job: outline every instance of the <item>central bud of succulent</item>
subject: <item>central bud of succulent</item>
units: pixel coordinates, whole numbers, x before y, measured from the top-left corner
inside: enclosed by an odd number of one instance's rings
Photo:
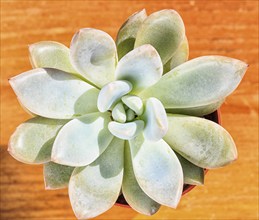
[[[111,116],[113,120],[109,123],[108,127],[110,132],[115,136],[121,139],[127,140],[131,139],[135,137],[141,132],[143,132],[145,136],[154,141],[159,140],[163,136],[164,136],[168,128],[168,125],[166,117],[166,113],[162,104],[160,101],[154,98],[149,98],[146,102],[146,107],[144,112],[144,105],[142,101],[138,96],[134,94],[130,94],[133,87],[131,83],[125,80],[118,80],[107,84],[102,88],[100,92],[98,97],[97,106],[100,112],[111,111]]]
[[[100,112],[111,111],[111,115],[113,120],[109,123],[108,127],[111,133],[115,136],[121,139],[131,139],[137,136],[145,128],[145,124],[141,117],[144,111],[143,102],[138,96],[129,94],[132,90],[132,84],[125,80],[118,80],[107,84],[102,88],[99,94],[97,106]]]

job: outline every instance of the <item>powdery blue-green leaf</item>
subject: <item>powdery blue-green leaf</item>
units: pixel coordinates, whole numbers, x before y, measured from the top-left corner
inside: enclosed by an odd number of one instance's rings
[[[176,151],[182,156],[186,159],[197,166],[210,169],[215,168],[221,167],[230,163],[237,159],[237,152],[235,144],[232,138],[228,132],[224,128],[217,124],[211,121],[202,118],[180,115],[168,114],[168,118],[169,128],[167,133],[164,137],[164,140]]]
[[[142,190],[151,198],[158,203],[164,205],[174,208],[177,206],[181,197],[183,186],[183,172],[180,163],[175,154],[168,144],[162,139],[156,142],[146,140],[141,134],[137,137],[129,141],[131,152],[133,164],[134,173],[138,183]]]
[[[210,105],[214,106],[223,100],[236,89],[242,78],[247,68],[247,64],[236,59],[220,56],[205,56],[196,58],[186,62],[175,68],[163,76],[158,83],[142,92],[139,96],[144,99],[151,97],[156,97],[162,102],[165,108],[176,109],[188,109],[189,113],[192,108],[198,108],[202,111],[202,106],[213,109]]]
[[[18,97],[17,99],[18,103],[19,103],[23,110],[31,116],[34,117],[38,116],[37,115],[28,110],[21,102]]]
[[[47,68],[38,68],[21,74],[10,79],[9,81],[18,98],[24,107],[34,114],[49,118],[66,119],[98,111],[97,106],[97,99],[99,90],[76,77],[60,70]]]
[[[135,44],[135,48],[145,44],[151,44],[158,52],[162,60],[163,64],[167,63],[168,61],[173,55],[177,49],[180,45],[185,35],[185,29],[184,24],[181,17],[176,11],[168,9],[155,12],[148,16],[148,17],[143,23],[139,29],[136,39]]]
[[[170,60],[164,65],[164,69],[163,72],[166,73],[172,69],[187,61],[189,56],[189,46],[188,41],[186,35],[178,48],[175,52]]]
[[[144,127],[144,122],[141,120],[136,120],[132,122],[122,123],[121,123],[113,121],[108,124],[109,131],[115,136],[121,139],[125,140],[129,140],[135,137],[141,132],[143,131]]]
[[[70,50],[70,58],[73,66],[77,71],[79,73],[88,80],[93,83],[100,88],[114,79],[114,75],[113,75],[117,61],[117,55],[115,42],[113,40],[110,35],[102,31],[90,28],[85,28],[78,31],[74,36],[71,43]]]
[[[122,100],[122,102],[135,112],[138,115],[142,115],[144,108],[142,100],[137,96],[131,95],[127,95],[123,96],[121,100]]]
[[[122,183],[123,175],[123,167],[124,141],[114,138],[108,147],[104,152],[98,159],[88,166],[84,167],[76,168],[73,173],[69,183],[69,195],[72,207],[77,218],[80,219],[85,219],[92,218],[106,211],[112,207],[115,203],[119,195]]]
[[[50,161],[51,155],[52,146],[55,138],[59,130],[64,124],[68,122],[68,120],[59,120],[49,119],[40,117],[36,117],[26,121],[17,127],[15,131],[12,135],[9,141],[8,151],[15,159],[20,161],[24,163],[33,164],[41,164]]]
[[[140,187],[135,177],[135,175],[133,169],[131,156],[130,149],[128,142],[126,142],[124,156],[125,154],[124,173],[123,182],[122,186],[122,190],[124,197],[129,205],[136,211],[146,215],[152,215],[156,213],[160,207],[160,204],[159,204],[146,195]]]
[[[72,66],[70,61],[69,52],[69,48],[68,48],[64,45],[60,43],[52,41],[43,41],[30,45],[29,44],[30,60],[33,67],[34,68],[53,68],[61,70],[67,72],[72,73],[76,73],[76,72]]]
[[[52,190],[60,189],[65,188],[67,187],[71,176],[74,169],[74,167],[67,166],[61,165],[53,162],[49,162],[44,164],[43,169],[44,179],[45,185],[45,189]]]
[[[123,80],[119,80],[108,83],[104,86],[101,90],[98,97],[97,105],[100,112],[104,112],[112,108],[116,102],[118,102],[122,96],[129,93],[132,89],[132,85],[130,82]]]
[[[78,167],[87,165],[91,163],[103,153],[112,140],[113,136],[108,129],[108,123],[111,121],[109,113],[92,113],[94,114],[89,114],[76,119],[73,119],[62,128],[56,138],[53,146],[51,160],[54,162],[64,165],[73,166]]]
[[[195,116],[203,116],[211,113],[215,111],[220,108],[220,107],[224,102],[226,100],[220,100],[220,101],[213,103],[210,104],[193,107],[183,108],[167,108],[166,111],[167,113],[180,114]]]
[[[134,49],[134,45],[136,36],[139,29],[141,25],[146,18],[147,17],[146,10],[144,9],[140,11],[135,13],[129,17],[127,21],[122,25],[119,31],[116,39],[116,43],[118,52],[118,55],[119,59],[120,59],[130,51]]]
[[[126,80],[132,83],[133,87],[132,93],[136,94],[145,88],[149,87],[153,85],[161,78],[163,71],[163,66],[160,57],[155,48],[150,45],[143,45],[143,46],[136,48],[128,53],[120,60],[115,71],[115,78],[118,80]]]
[[[189,161],[187,160],[179,154],[175,152],[175,153],[181,164],[183,171],[184,178],[184,182],[185,184],[196,185],[203,185],[204,183],[204,169],[193,164]]]
[[[116,104],[112,111],[112,118],[116,121],[122,123],[126,122],[126,113],[123,105],[120,101],[118,104]]]
[[[143,117],[145,121],[145,123],[144,136],[148,139],[153,141],[157,141],[161,139],[166,133],[168,129],[168,125],[166,112],[161,102],[157,99],[152,97],[153,98],[150,98],[146,101],[145,110]]]

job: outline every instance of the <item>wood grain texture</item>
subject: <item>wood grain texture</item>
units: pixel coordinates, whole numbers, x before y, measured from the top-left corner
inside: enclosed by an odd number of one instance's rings
[[[149,13],[165,8],[172,8],[178,11],[184,19],[188,38],[190,43],[190,58],[210,54],[215,54],[233,57],[247,62],[250,66],[240,86],[226,101],[221,109],[223,125],[232,135],[238,147],[239,159],[230,166],[209,172],[206,177],[205,186],[196,188],[182,198],[181,202],[176,210],[164,207],[152,217],[143,216],[130,209],[116,206],[96,219],[215,219],[225,220],[238,219],[258,219],[258,60],[258,1],[229,0],[207,1],[189,0],[169,1],[133,1],[129,0],[77,1],[51,1],[1,0],[1,7],[1,156],[1,186],[1,219],[75,219],[74,215],[70,206],[67,190],[51,191],[45,191],[42,175],[42,166],[30,166],[15,161],[6,151],[8,140],[17,125],[30,117],[20,107],[8,83],[7,79],[31,68],[29,63],[27,45],[43,40],[52,40],[61,42],[68,46],[73,35],[77,30],[83,27],[92,27],[106,31],[114,38],[118,29],[124,20],[135,11],[146,8]]]

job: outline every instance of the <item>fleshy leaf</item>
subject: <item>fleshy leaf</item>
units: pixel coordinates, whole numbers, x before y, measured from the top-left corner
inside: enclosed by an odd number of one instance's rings
[[[98,111],[96,104],[99,90],[76,77],[60,70],[47,68],[43,69],[39,68],[21,74],[10,79],[10,84],[24,107],[34,114],[49,118],[66,119]]]
[[[136,48],[128,53],[120,60],[115,71],[115,78],[118,80],[126,80],[132,83],[133,87],[133,93],[136,94],[145,88],[149,87],[153,85],[158,82],[162,75],[163,71],[163,66],[160,57],[155,48],[150,45],[143,45],[143,46]]]
[[[185,184],[196,185],[203,185],[204,183],[204,169],[193,164],[187,160],[179,154],[175,152],[176,155],[181,164],[183,171],[184,178],[184,182]]]
[[[115,121],[122,123],[126,122],[126,113],[123,105],[120,101],[113,109],[112,112],[112,116]]]
[[[108,128],[108,123],[111,121],[109,113],[93,113],[72,120],[63,127],[58,134],[56,138],[53,146],[51,160],[54,162],[64,165],[73,166],[78,167],[87,165],[91,163],[98,157],[99,157],[111,142],[113,137]]]
[[[188,41],[186,35],[180,45],[176,51],[173,55],[171,59],[164,65],[164,73],[166,73],[172,69],[187,61],[189,56],[189,46]]]
[[[44,179],[45,185],[45,189],[49,189],[52,190],[65,188],[67,187],[71,176],[74,169],[74,167],[66,166],[62,165],[52,162],[47,162],[49,163],[45,163],[43,167]]]
[[[183,172],[180,163],[175,154],[168,144],[162,139],[156,142],[149,141],[145,139],[141,134],[137,137],[129,141],[130,145],[133,164],[134,173],[138,183],[142,190],[151,198],[158,203],[164,205],[174,208],[177,206],[181,197],[183,186]]]
[[[122,188],[123,193],[124,197],[129,205],[136,211],[146,215],[152,215],[156,213],[160,207],[160,204],[159,204],[146,195],[140,187],[135,177],[135,175],[133,169],[130,148],[127,141],[126,143],[127,143],[125,147],[125,161],[124,174]]]
[[[69,195],[72,207],[75,214],[78,219],[85,219],[92,218],[106,211],[112,207],[116,201],[119,195],[122,183],[123,175],[123,167],[124,141],[114,138],[108,147],[104,152],[98,159],[88,166],[84,167],[76,168],[73,173],[69,183]]]
[[[162,60],[163,64],[166,64],[176,51],[183,39],[185,35],[185,29],[184,24],[181,17],[176,11],[167,9],[152,13],[143,23],[138,32],[135,43],[135,48],[145,44],[151,44],[158,52]]]
[[[147,17],[146,10],[144,9],[140,11],[135,13],[129,17],[127,21],[122,25],[119,31],[116,39],[116,43],[118,52],[118,55],[119,59],[120,59],[129,52],[134,49],[134,45],[136,36],[140,26]]]
[[[149,98],[146,102],[145,110],[144,115],[143,117],[146,123],[144,131],[144,136],[148,139],[153,141],[157,141],[161,139],[166,133],[168,129],[168,125],[166,112],[162,104],[158,99],[154,98]]]
[[[220,100],[220,101],[206,105],[196,106],[197,107],[179,108],[167,108],[166,111],[167,113],[180,114],[195,116],[203,116],[211,113],[215,111],[220,108],[221,105],[223,104],[224,100]]]
[[[132,122],[122,123],[121,123],[113,121],[109,123],[108,127],[110,132],[115,136],[119,138],[124,140],[128,140],[133,138],[137,136],[139,133],[143,131],[144,127],[144,122],[141,120],[136,120]]]
[[[142,101],[138,96],[128,95],[126,95],[122,97],[122,102],[135,112],[138,115],[142,115],[144,109]]]
[[[132,109],[128,109],[126,112],[126,117],[127,117],[126,121],[131,121],[135,118],[135,114],[133,110]]]
[[[18,103],[19,103],[23,110],[31,116],[34,117],[38,116],[37,115],[28,110],[21,102],[18,97],[17,99]]]
[[[69,52],[69,48],[68,48],[64,45],[60,43],[52,41],[43,41],[30,45],[29,46],[30,58],[33,68],[53,68],[61,70],[67,72],[72,73],[76,73],[76,72],[72,66],[70,61]]]
[[[189,109],[204,106],[207,108],[212,104],[213,105],[225,99],[228,95],[234,91],[240,82],[247,68],[247,64],[236,59],[220,56],[204,56],[202,57],[196,58],[186,62],[178,66],[163,76],[158,83],[142,92],[139,96],[143,99],[150,97],[156,97],[162,102],[165,108],[175,109]]]
[[[77,72],[100,88],[114,79],[114,75],[115,67],[117,63],[117,58],[116,45],[111,36],[104,32],[96,29],[88,28],[84,28],[75,34],[72,40],[70,48],[70,56],[73,67],[77,70]]]
[[[115,103],[123,96],[126,94],[128,94],[132,89],[132,84],[127,81],[123,80],[118,80],[109,83],[102,88],[99,94],[97,104],[98,108],[100,112],[104,112],[112,108]]]
[[[68,120],[59,120],[49,119],[40,117],[36,117],[26,121],[17,127],[15,131],[11,137],[9,141],[8,151],[15,159],[24,163],[33,164],[40,164],[45,163],[50,161],[51,155],[52,146],[55,138],[59,130],[64,124],[68,122]]]
[[[168,114],[168,118],[169,128],[167,133],[164,137],[164,140],[176,151],[182,156],[186,159],[197,166],[209,169],[221,167],[226,165],[236,160],[237,156],[237,152],[235,144],[232,138],[228,132],[222,127],[216,123],[202,118],[180,115]]]

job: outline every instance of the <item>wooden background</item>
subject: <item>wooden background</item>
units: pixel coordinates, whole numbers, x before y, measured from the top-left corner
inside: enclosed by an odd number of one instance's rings
[[[258,219],[258,1],[244,1],[240,0],[216,1],[181,0],[177,1],[133,1],[129,0],[93,1],[51,1],[1,0],[1,7],[1,219],[75,219],[68,199],[67,190],[53,191],[45,191],[42,176],[42,166],[34,166],[26,165],[16,161],[8,154],[6,150],[9,137],[17,125],[29,118],[19,105],[16,98],[9,85],[7,79],[31,68],[29,63],[27,45],[43,40],[52,40],[61,42],[68,46],[73,35],[78,29],[85,27],[92,27],[106,31],[114,38],[118,29],[124,20],[135,11],[146,8],[149,13],[166,8],[174,8],[180,13],[184,20],[190,45],[190,58],[210,54],[215,54],[233,57],[247,62],[250,66],[240,86],[226,101],[221,109],[223,125],[232,135],[237,145],[239,153],[239,159],[233,164],[225,168],[209,172],[206,177],[205,186],[196,188],[188,194],[183,197],[177,210],[164,207],[154,216],[148,217],[141,215],[130,209],[119,207],[114,207],[96,219],[227,219]]]

